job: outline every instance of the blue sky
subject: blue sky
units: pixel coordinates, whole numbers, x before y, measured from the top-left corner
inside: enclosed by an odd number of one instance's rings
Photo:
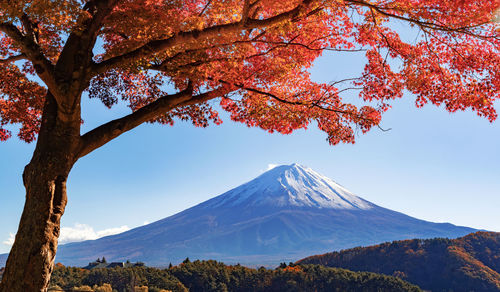
[[[407,94],[403,99],[395,102],[392,109],[383,117],[382,126],[393,130],[385,132],[375,129],[364,135],[359,136],[355,145],[328,146],[326,135],[313,127],[288,135],[272,134],[232,122],[223,113],[224,123],[220,126],[211,126],[205,129],[195,128],[188,123],[178,122],[174,127],[155,125],[143,125],[115,140],[80,160],[73,169],[68,182],[69,201],[62,221],[64,240],[90,239],[135,227],[166,217],[224,192],[259,175],[272,164],[289,164],[295,162],[308,166],[334,180],[358,195],[376,204],[425,220],[451,223],[500,232],[500,121],[490,123],[471,112],[449,113],[443,109],[428,105],[421,109],[415,108],[413,96]],[[22,168],[30,159],[34,146],[12,139],[0,144],[0,252],[9,252],[9,239],[16,231],[24,200],[24,191],[21,179]],[[354,76],[363,67],[363,59],[358,56],[327,55],[318,59],[311,72],[317,81],[329,81]],[[85,124],[84,131],[129,112],[126,108],[119,106],[110,111],[96,101],[85,100],[83,107]]]

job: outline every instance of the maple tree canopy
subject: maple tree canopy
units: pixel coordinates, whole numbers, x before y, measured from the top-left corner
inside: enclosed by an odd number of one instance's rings
[[[315,121],[320,129],[326,132],[330,143],[348,142],[353,144],[356,129],[366,131],[380,122],[381,114],[390,107],[389,102],[402,96],[405,91],[415,94],[417,107],[429,103],[443,106],[450,112],[470,109],[492,121],[497,117],[493,102],[499,98],[500,76],[500,31],[498,25],[492,22],[495,12],[500,6],[500,0],[250,0],[60,0],[0,1],[0,141],[11,137],[12,124],[20,124],[18,136],[29,143],[35,139],[40,127],[44,102],[48,90],[55,98],[61,112],[81,101],[79,96],[65,99],[65,95],[75,83],[79,92],[87,92],[90,98],[99,98],[108,108],[121,101],[127,103],[134,113],[97,128],[83,135],[82,139],[88,142],[82,151],[83,156],[117,136],[143,122],[173,124],[175,119],[190,120],[198,127],[221,122],[216,109],[221,108],[230,113],[232,120],[259,127],[270,132],[290,133]],[[307,70],[325,50],[364,52],[367,61],[362,75],[325,84],[312,81]],[[64,54],[70,50],[72,37],[83,39],[87,50],[95,52],[88,67],[81,70],[59,70],[62,63],[76,63],[79,55]],[[393,26],[395,22],[407,23],[416,36],[410,41],[403,40]],[[344,101],[342,97],[349,89],[359,90],[359,97],[366,102],[365,106],[356,106]]]

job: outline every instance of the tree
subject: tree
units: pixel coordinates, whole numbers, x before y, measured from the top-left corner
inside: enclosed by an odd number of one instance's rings
[[[232,120],[269,131],[286,134],[315,122],[327,134],[329,143],[354,143],[356,128],[364,132],[377,125],[393,99],[400,98],[405,90],[415,94],[417,107],[429,103],[445,106],[448,111],[471,109],[493,121],[497,116],[493,103],[499,96],[500,75],[499,30],[492,20],[500,1],[458,0],[345,0],[341,1],[323,0],[185,0],[21,0],[0,2],[0,140],[7,140],[12,134],[11,124],[19,124],[18,138],[28,142],[37,141],[31,162],[24,168],[23,179],[26,190],[26,202],[15,241],[9,256],[0,291],[45,291],[52,270],[60,228],[60,219],[67,203],[66,181],[73,166],[80,158],[146,121],[172,125],[176,119],[189,120],[196,126],[206,127],[210,123],[221,124],[215,102],[231,114]],[[307,69],[325,50],[334,51],[365,51],[366,66],[361,76],[322,84],[311,81]],[[82,95],[99,99],[110,108],[120,101],[128,104],[133,113],[104,124],[86,133],[80,133]],[[392,27],[390,19],[406,23],[420,34],[410,42],[404,41]],[[358,106],[343,101],[342,96],[352,88],[360,89],[359,96],[366,105]]]

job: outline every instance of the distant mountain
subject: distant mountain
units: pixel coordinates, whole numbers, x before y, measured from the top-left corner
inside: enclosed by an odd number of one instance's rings
[[[0,254],[0,268],[5,266],[5,264],[7,260],[8,254]]]
[[[118,234],[90,241],[60,245],[56,260],[67,265],[84,265],[98,257],[104,256],[110,261],[142,261],[149,265],[163,265],[180,262],[187,257],[194,259],[212,259],[233,263],[243,263],[249,265],[275,265],[281,262],[294,261],[309,255],[363,245],[367,245],[399,239],[443,237],[455,238],[476,231],[471,228],[455,226],[447,223],[434,223],[421,220],[375,205],[353,194],[332,180],[298,164],[278,166],[253,180],[214,198],[165,219]]]
[[[309,257],[299,261],[300,264],[318,264],[330,267],[338,267],[358,271],[367,271],[389,275],[397,276],[426,290],[436,291],[500,291],[500,233],[488,232],[478,232],[456,239],[431,239],[423,240],[419,239],[391,242],[368,247],[351,249]]]

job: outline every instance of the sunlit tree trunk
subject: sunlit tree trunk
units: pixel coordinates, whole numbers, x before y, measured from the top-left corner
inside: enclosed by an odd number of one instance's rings
[[[25,168],[23,175],[23,180],[26,191],[26,201],[13,247],[10,252],[2,282],[0,286],[0,292],[13,292],[46,291],[54,264],[60,230],[60,219],[64,212],[67,201],[66,186],[67,178],[72,167],[76,161],[75,154],[79,140],[80,121],[63,121],[58,113],[57,106],[52,96],[48,94],[46,98],[42,126],[35,150],[31,161]]]

